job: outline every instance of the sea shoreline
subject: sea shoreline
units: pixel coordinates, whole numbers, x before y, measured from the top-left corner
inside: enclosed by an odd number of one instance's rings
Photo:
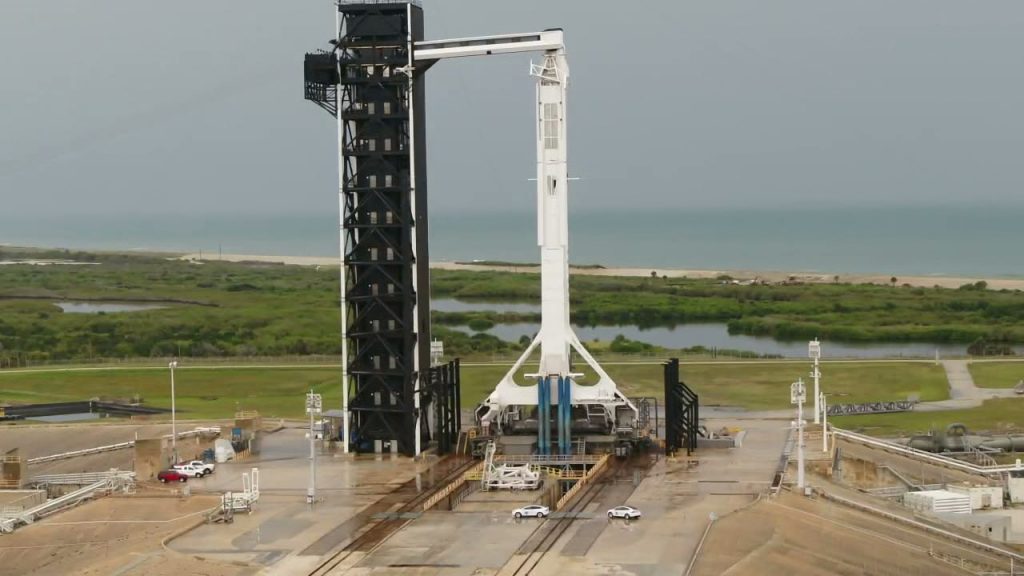
[[[793,282],[816,284],[836,283],[853,284],[872,284],[889,285],[894,276],[887,274],[864,274],[824,273],[800,271],[775,271],[707,269],[651,268],[609,266],[611,267],[573,267],[570,274],[579,275],[637,277],[661,276],[672,278],[712,279],[727,276],[740,282],[759,280],[770,283]],[[897,286],[957,288],[963,285],[984,281],[990,289],[1024,290],[1024,278],[907,275],[909,276],[895,276]],[[249,254],[224,254],[193,253],[180,256],[183,260],[218,260],[234,262],[260,262],[307,266],[338,266],[337,258],[330,257],[257,255]],[[491,264],[479,264],[445,261],[431,262],[431,269],[477,271],[500,271],[522,273],[536,272],[540,269],[535,265]]]

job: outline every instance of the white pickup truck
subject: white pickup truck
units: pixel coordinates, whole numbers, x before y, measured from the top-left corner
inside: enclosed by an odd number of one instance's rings
[[[205,462],[197,460],[175,464],[172,468],[194,478],[202,477],[213,473],[215,469],[215,464]]]

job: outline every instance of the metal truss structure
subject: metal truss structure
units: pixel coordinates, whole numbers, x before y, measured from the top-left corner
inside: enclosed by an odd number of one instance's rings
[[[664,366],[665,422],[665,453],[669,455],[685,447],[688,455],[696,450],[699,425],[699,407],[698,396],[680,379],[678,358],[671,358]]]
[[[436,440],[438,454],[448,454],[455,450],[461,425],[461,389],[459,360],[455,359],[449,363],[432,367],[430,371],[430,386],[428,391],[433,408],[433,416],[434,430],[433,439]]]
[[[340,225],[343,392],[343,440],[346,452],[353,440],[360,451],[380,451],[385,443],[397,442],[397,451],[417,456],[427,432],[421,393],[427,382],[426,369],[429,365],[429,304],[423,82],[413,65],[413,43],[423,38],[423,11],[416,3],[370,1],[337,3],[335,50],[305,55],[305,96],[335,116],[338,124]]]
[[[850,404],[832,404],[827,406],[826,412],[828,416],[837,416],[863,414],[874,414],[909,411],[913,410],[916,402],[907,400],[895,401],[873,402]]]
[[[537,467],[528,463],[518,464],[503,463],[499,465],[494,462],[496,451],[496,446],[495,442],[489,442],[485,450],[483,469],[481,479],[481,490],[485,491],[498,489],[515,490],[533,490],[540,487],[541,475]]]

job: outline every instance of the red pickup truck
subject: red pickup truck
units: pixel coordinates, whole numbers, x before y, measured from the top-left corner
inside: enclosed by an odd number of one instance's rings
[[[158,473],[157,478],[160,482],[165,483],[174,481],[183,482],[187,482],[188,476],[182,472],[172,469],[165,470]]]

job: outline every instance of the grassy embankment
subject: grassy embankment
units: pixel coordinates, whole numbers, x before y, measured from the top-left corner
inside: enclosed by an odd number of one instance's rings
[[[232,357],[339,354],[337,270],[267,264],[214,262],[192,263],[150,256],[53,252],[24,254],[3,248],[0,258],[57,257],[97,263],[84,266],[45,266],[11,265],[0,267],[0,367],[58,360],[87,360],[95,358]],[[732,332],[798,339],[818,337],[849,341],[923,341],[967,343],[983,335],[1004,342],[1024,342],[1024,294],[1015,291],[955,290],[840,284],[823,285],[739,286],[704,280],[575,276],[572,283],[573,316],[576,323],[649,326],[711,321],[727,322]],[[535,274],[435,270],[432,279],[433,297],[474,300],[537,301],[540,278]],[[444,340],[447,353],[465,358],[514,358],[523,347],[485,334],[469,335],[443,326],[539,320],[538,314],[500,314],[487,310],[462,313],[434,313],[435,336]],[[167,308],[135,312],[87,315],[62,313],[57,300],[163,301]],[[600,353],[668,355],[673,351],[627,342],[594,345]]]
[[[303,413],[303,395],[310,388],[325,395],[325,404],[340,407],[340,376],[337,369],[297,367],[291,368],[210,368],[180,367],[176,372],[176,400],[184,418],[228,418],[237,408],[258,410],[270,417],[301,417]],[[0,372],[0,402],[32,403],[77,400],[95,397],[126,398],[138,395],[149,405],[169,407],[169,374],[166,367],[150,369],[102,370],[55,372]],[[807,372],[805,363],[760,362],[755,364],[715,364],[683,365],[683,379],[700,394],[702,404],[735,406],[755,410],[789,408],[789,383]],[[851,394],[843,401],[896,400],[916,393],[924,400],[945,399],[945,380],[941,369],[926,363],[874,364],[827,364],[823,366],[823,381],[828,391],[841,391]],[[662,366],[646,364],[611,364],[605,367],[630,396],[662,396]],[[463,408],[470,408],[488,394],[510,366],[463,366]]]
[[[984,388],[1012,388],[1024,378],[1024,362],[975,362],[970,364],[969,369],[976,386]]]
[[[879,436],[889,436],[927,433],[931,430],[941,430],[951,423],[964,423],[971,431],[998,433],[1024,433],[1024,398],[987,399],[982,406],[970,409],[871,415],[846,417],[837,417],[831,420],[836,426],[848,428]],[[969,368],[976,385],[983,388],[1012,388],[1024,375],[1024,362],[985,362],[973,362]]]

